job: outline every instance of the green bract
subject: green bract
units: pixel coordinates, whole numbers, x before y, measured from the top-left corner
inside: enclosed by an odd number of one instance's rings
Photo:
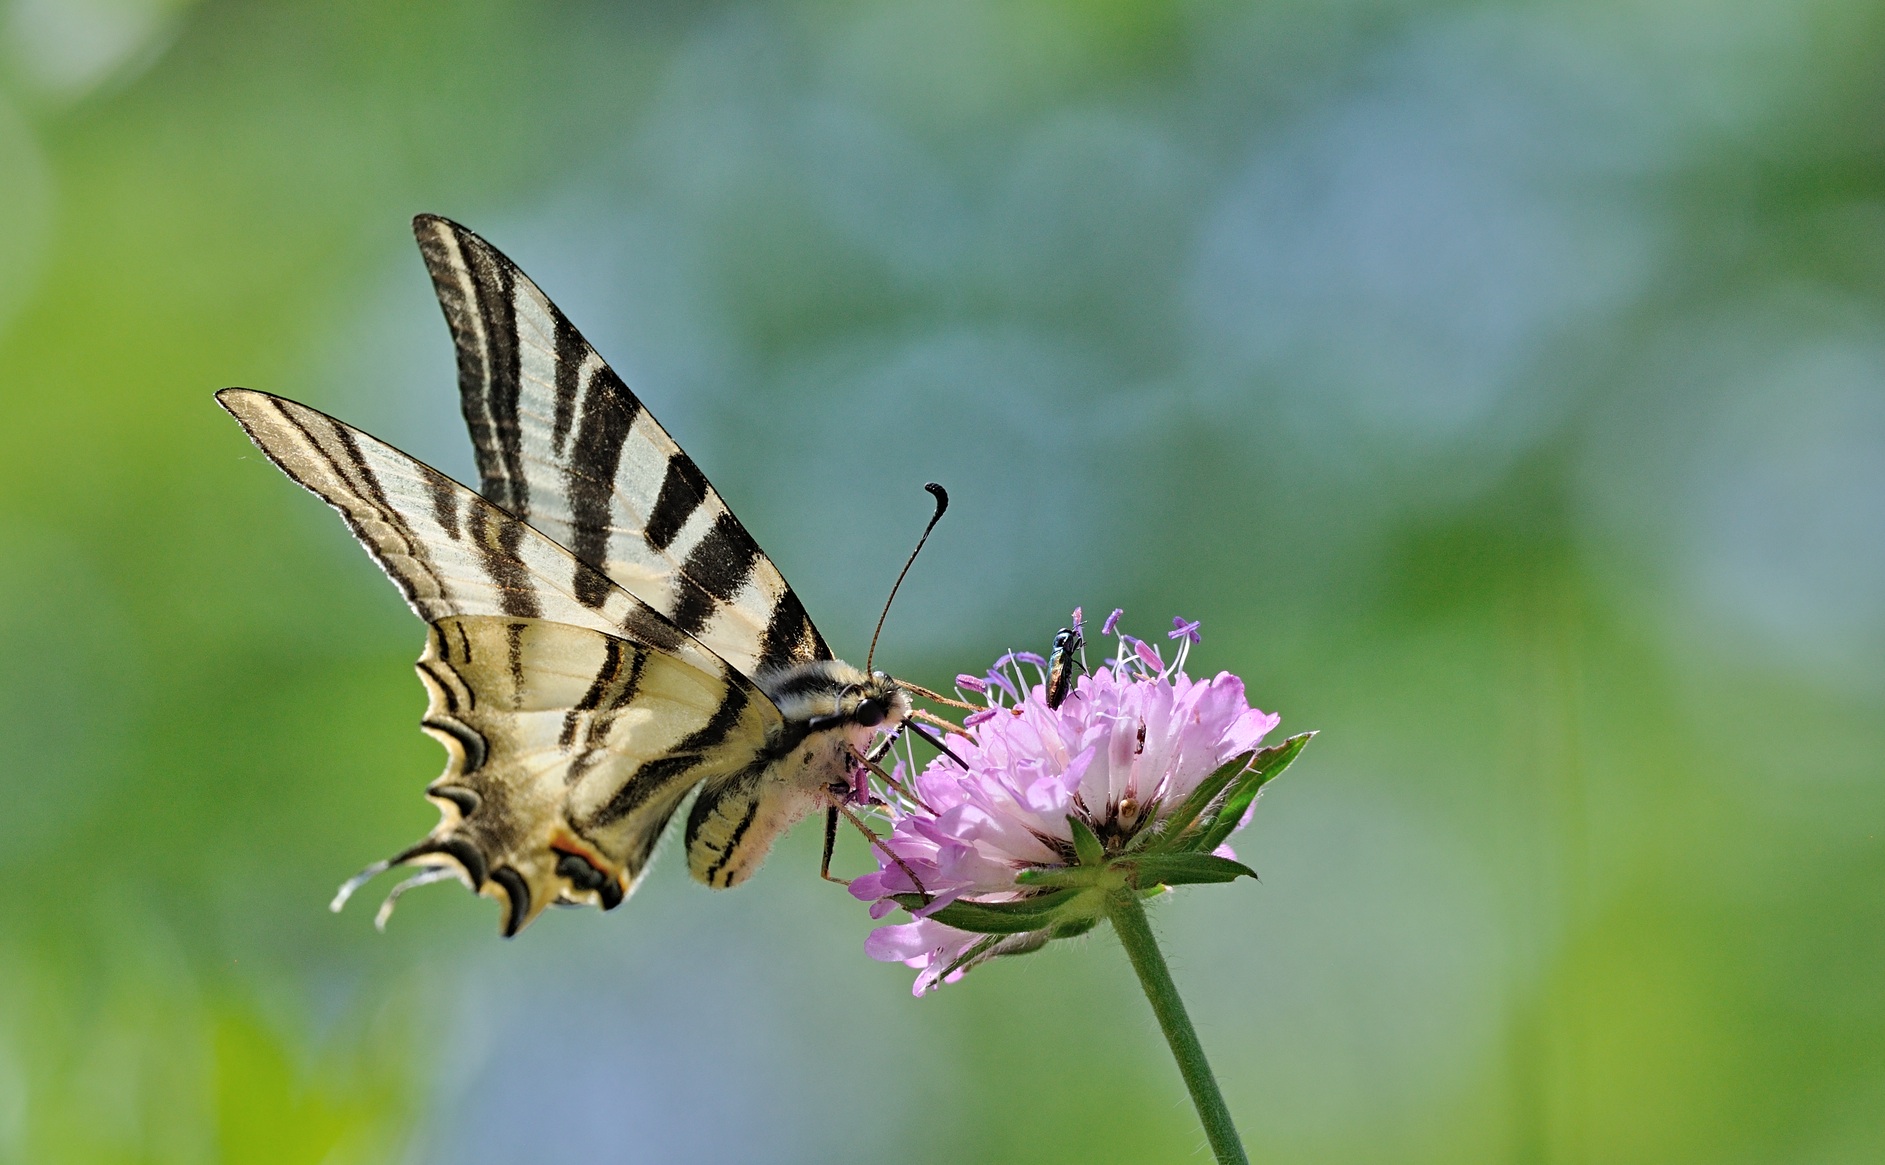
[[[1078,817],[1068,816],[1076,858],[1075,865],[1036,866],[1017,873],[1015,883],[1040,892],[1007,901],[958,900],[928,911],[929,899],[918,893],[891,896],[899,906],[954,929],[993,936],[1025,935],[1043,931],[1054,937],[1083,932],[1108,915],[1111,897],[1129,892],[1145,898],[1171,886],[1227,882],[1256,873],[1241,862],[1213,853],[1238,826],[1264,786],[1287,768],[1315,734],[1308,732],[1233,759],[1207,778],[1171,814],[1160,814],[1156,805],[1148,816],[1151,823],[1110,853],[1090,827]]]

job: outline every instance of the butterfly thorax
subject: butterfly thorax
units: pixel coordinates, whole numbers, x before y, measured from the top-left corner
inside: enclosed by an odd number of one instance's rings
[[[848,795],[857,766],[856,756],[863,754],[876,734],[897,729],[910,713],[909,695],[886,673],[867,673],[841,661],[823,660],[797,665],[760,676],[756,683],[780,711],[783,723],[772,735],[765,750],[775,776],[821,801],[820,792],[841,798]]]
[[[686,831],[690,873],[708,885],[722,888],[742,882],[760,864],[775,838],[812,811],[841,803],[851,795],[854,774],[874,735],[899,727],[910,713],[909,697],[889,675],[866,672],[839,661],[822,659],[762,673],[754,682],[780,712],[781,720],[769,733],[766,745],[755,768],[723,782],[707,782],[691,810]]]
[[[761,674],[754,682],[777,707],[785,723],[775,742],[781,752],[797,744],[805,735],[841,730],[861,746],[878,730],[894,730],[910,712],[909,697],[895,680],[883,672],[867,673],[840,660],[818,660]]]

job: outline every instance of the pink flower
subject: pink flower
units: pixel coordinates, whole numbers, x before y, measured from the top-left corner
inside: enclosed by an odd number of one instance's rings
[[[1080,865],[1074,818],[1090,832],[1109,861],[1143,851],[1199,786],[1234,760],[1249,758],[1280,718],[1249,706],[1242,681],[1228,672],[1194,681],[1180,669],[1193,639],[1185,636],[1170,666],[1151,650],[1119,650],[1116,659],[1081,677],[1059,709],[1048,709],[1043,682],[1030,682],[1019,666],[1039,657],[1012,654],[997,663],[985,695],[989,705],[968,718],[969,737],[950,736],[951,757],[940,756],[909,781],[900,762],[883,794],[893,824],[875,872],[852,881],[850,890],[880,918],[899,905],[910,906],[914,921],[875,929],[865,947],[872,958],[917,966],[916,994],[955,978],[986,958],[1036,948],[1070,924],[1063,918],[1039,929],[998,935],[961,929],[929,917],[957,903],[1006,904],[1041,898],[1041,886],[1023,879]]]

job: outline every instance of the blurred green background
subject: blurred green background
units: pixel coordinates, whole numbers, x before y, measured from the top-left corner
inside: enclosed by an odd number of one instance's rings
[[[909,971],[865,959],[863,909],[816,877],[816,828],[803,829],[739,892],[701,890],[670,856],[625,910],[554,913],[505,944],[492,905],[446,889],[411,896],[386,935],[324,906],[339,880],[430,828],[420,791],[443,758],[417,730],[421,628],[331,515],[263,462],[209,395],[234,383],[303,399],[469,478],[450,344],[406,224],[421,209],[463,220],[520,261],[651,404],[783,567],[840,653],[856,659],[937,478],[956,499],[885,632],[886,666],[934,685],[1010,646],[1042,649],[1076,602],[1155,635],[1175,613],[1204,620],[1194,667],[1237,670],[1288,731],[1325,730],[1238,845],[1264,883],[1188,891],[1154,913],[1255,1160],[1272,1162],[1863,1162],[1885,1151],[1885,8],[1858,0],[1518,3],[937,0],[718,5],[10,0],[0,6],[0,1162],[1129,1162],[1203,1159],[1194,1117],[1116,942],[1096,934],[911,1000]]]

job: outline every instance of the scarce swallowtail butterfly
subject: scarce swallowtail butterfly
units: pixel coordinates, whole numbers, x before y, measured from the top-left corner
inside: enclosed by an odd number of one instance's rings
[[[417,669],[430,698],[421,726],[448,750],[446,770],[426,789],[442,820],[423,840],[361,872],[333,903],[393,865],[419,868],[382,907],[412,886],[454,877],[503,904],[502,933],[514,936],[550,903],[616,906],[635,888],[670,818],[697,787],[684,832],[689,873],[713,888],[737,885],[755,870],[778,835],[813,810],[839,808],[852,794],[856,757],[877,733],[899,729],[912,710],[904,684],[836,660],[786,581],[691,460],[558,309],[511,261],[477,235],[441,217],[420,215],[413,226],[456,346],[461,394],[482,485],[478,492],[318,410],[258,391],[227,388],[216,397],[278,468],[333,507],[429,628]]]

